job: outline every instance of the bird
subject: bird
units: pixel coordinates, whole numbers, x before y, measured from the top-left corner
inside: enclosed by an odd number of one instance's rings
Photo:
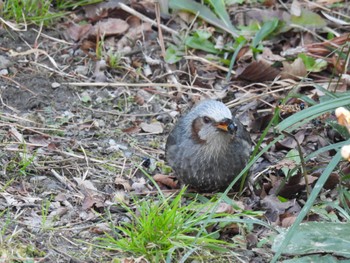
[[[200,192],[212,193],[224,191],[235,178],[245,167],[250,157],[251,149],[252,144],[250,134],[239,120],[235,117],[224,103],[215,100],[207,99],[198,104],[177,122],[166,140],[165,153],[165,157],[168,163],[181,183],[187,185]]]

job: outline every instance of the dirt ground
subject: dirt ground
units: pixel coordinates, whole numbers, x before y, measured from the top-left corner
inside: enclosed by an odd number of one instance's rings
[[[116,224],[126,219],[125,211],[118,205],[118,200],[129,200],[131,196],[156,195],[156,189],[143,173],[143,169],[152,175],[169,173],[164,156],[165,141],[176,120],[201,98],[219,99],[229,104],[241,121],[250,131],[252,139],[256,143],[269,120],[274,105],[295,87],[295,82],[276,82],[271,85],[253,85],[248,81],[236,80],[228,84],[224,80],[226,74],[196,60],[192,60],[180,68],[169,67],[162,62],[156,32],[150,31],[144,35],[144,46],[137,46],[120,60],[119,66],[113,69],[107,67],[104,61],[91,58],[91,54],[79,44],[67,41],[59,27],[39,33],[36,27],[30,27],[27,31],[17,32],[0,29],[0,70],[6,68],[9,72],[0,76],[0,167],[1,189],[0,194],[1,238],[0,253],[4,262],[20,262],[25,258],[34,258],[36,262],[106,262],[119,257],[118,253],[100,249],[95,246],[95,240],[109,230],[109,222]],[[306,154],[330,143],[340,139],[321,125],[315,123],[306,125],[300,138]],[[271,165],[277,165],[295,141],[285,140],[277,148],[263,156],[251,170],[251,174],[257,174]],[[271,255],[248,250],[242,253],[246,262],[265,262]],[[316,163],[326,163],[334,153],[330,151],[312,160]],[[140,70],[145,64],[149,64],[150,76]],[[293,195],[306,185],[293,185]],[[275,175],[281,171],[275,166],[267,173]],[[163,186],[164,191],[175,192],[171,187]],[[300,88],[307,92],[312,89],[306,85]],[[174,74],[179,83],[169,81]],[[306,194],[304,190],[297,198],[303,199]],[[241,86],[252,88],[248,94]],[[196,76],[190,75],[195,70]]]
[[[3,220],[2,226],[4,242],[1,251],[3,259],[21,260],[25,258],[32,258],[38,262],[105,262],[119,255],[115,252],[101,250],[92,245],[96,237],[100,237],[108,227],[106,210],[110,211],[112,220],[116,224],[125,218],[124,212],[115,208],[117,198],[128,200],[131,192],[135,195],[156,194],[156,190],[139,169],[146,160],[149,164],[142,167],[152,175],[161,172],[164,165],[164,149],[167,136],[177,118],[179,106],[185,111],[198,99],[195,95],[188,103],[179,104],[173,98],[178,93],[175,89],[153,86],[143,88],[123,86],[110,87],[90,85],[85,87],[70,85],[69,82],[93,82],[97,62],[92,60],[74,48],[43,37],[36,40],[38,33],[30,29],[25,32],[8,32],[4,29],[0,32],[3,50],[0,54],[5,60],[6,65],[13,77],[9,78],[5,76],[0,78],[1,96],[1,168],[0,175],[3,187],[7,190],[1,194],[2,201],[1,208]],[[20,53],[36,45],[40,43],[39,48],[48,52],[60,69],[64,68],[67,76],[57,69],[46,55],[35,53]],[[45,35],[61,38],[57,31],[46,31]],[[133,76],[127,76],[125,83],[139,81]],[[21,54],[9,56],[10,50]],[[208,95],[216,92],[208,90]],[[112,76],[116,79],[120,80],[119,76]]]
[[[129,190],[136,179],[130,180],[140,175],[136,167],[142,163],[145,158],[151,158],[153,163],[163,157],[165,132],[155,134],[145,133],[138,136],[122,132],[123,129],[134,129],[138,133],[139,129],[133,123],[148,122],[165,112],[161,107],[157,98],[147,98],[151,101],[140,106],[133,101],[136,91],[125,87],[75,87],[68,84],[73,78],[65,78],[43,67],[53,65],[44,57],[35,58],[31,53],[27,56],[16,56],[7,58],[13,78],[0,78],[1,96],[1,169],[0,173],[2,185],[8,184],[7,194],[3,193],[1,209],[3,219],[2,228],[7,234],[2,239],[12,238],[1,247],[1,253],[6,260],[6,251],[15,258],[32,257],[41,262],[104,262],[113,255],[93,248],[90,244],[99,231],[93,229],[100,224],[104,224],[104,209],[112,205],[116,193],[125,193],[125,189]],[[4,30],[0,33],[2,42],[0,47],[18,52],[26,50],[33,45],[38,34],[31,30],[22,33],[8,32]],[[68,66],[64,60],[69,58],[61,54],[60,46],[53,46],[52,42],[45,39],[39,39],[41,48],[49,50],[56,55],[54,59],[60,66],[66,65],[73,73],[82,58],[78,55],[71,60]],[[119,212],[111,209],[112,216],[117,220]],[[44,223],[42,211],[46,211],[47,219]],[[49,36],[57,36],[56,32],[48,31]],[[141,191],[146,183],[140,183]],[[88,101],[84,101],[84,96],[89,97]],[[170,120],[166,114],[163,119]]]

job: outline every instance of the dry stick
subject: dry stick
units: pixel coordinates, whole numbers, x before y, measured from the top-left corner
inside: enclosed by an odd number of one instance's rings
[[[108,165],[118,168],[123,168],[119,165],[116,165],[106,161],[104,161],[97,159],[89,157],[88,157],[90,161],[97,163],[104,164],[108,163]],[[56,152],[67,156],[74,157],[80,159],[85,159],[85,157],[83,156],[68,152],[60,151],[56,151]]]
[[[149,117],[156,116],[164,112],[151,113],[139,114],[129,114],[116,112],[100,110],[96,109],[92,109],[84,106],[80,106],[83,108],[87,110],[89,110],[93,112],[104,113],[117,116],[122,116],[127,117],[131,116],[140,117]]]
[[[156,22],[144,15],[138,12],[133,9],[122,3],[119,3],[119,7],[123,10],[137,17],[146,22],[150,23],[155,26],[157,26],[157,22]],[[166,31],[172,34],[177,35],[178,35],[178,32],[164,25],[160,25],[161,28]]]
[[[11,123],[12,124],[7,124],[3,126],[7,126],[11,127],[15,126],[24,130],[27,130],[32,132],[43,136],[44,137],[49,137],[51,136],[45,133],[39,132],[34,129],[27,127],[22,126],[17,124]],[[34,144],[27,144],[30,145],[36,145]]]
[[[84,87],[98,86],[101,87],[118,87],[122,86],[129,87],[146,87],[153,86],[170,87],[174,87],[177,85],[170,83],[136,83],[116,82],[110,83],[106,82],[67,82],[62,84],[66,85]],[[192,89],[193,87],[188,86],[184,85],[180,85],[184,88],[188,89]]]
[[[35,47],[37,47],[39,38],[41,34],[43,27],[43,21],[41,21],[39,29],[40,30],[36,32],[38,33],[36,39],[35,37],[35,41],[34,44],[35,42]]]
[[[327,41],[328,40],[324,38],[318,34],[314,32],[314,31],[302,26],[300,26],[296,24],[290,24],[290,26],[295,28],[303,30],[309,33],[314,36],[314,37],[319,39],[323,41]]]
[[[63,256],[71,260],[68,261],[78,262],[76,263],[82,263],[86,261],[81,261],[81,260],[64,252],[62,249],[58,249],[56,245],[55,247],[51,242],[51,239],[52,235],[50,235],[49,242],[49,247],[53,250],[58,254]]]
[[[7,108],[16,113],[19,113],[20,111],[6,104],[3,100],[1,94],[0,95],[0,101],[3,106]]]
[[[350,19],[350,16],[348,16],[339,12],[336,12],[323,6],[324,5],[317,4],[319,3],[308,1],[310,0],[306,0],[304,1],[310,5],[313,5],[317,7],[318,8],[322,9],[328,12],[333,13],[337,15],[341,16],[347,19]]]
[[[73,191],[77,191],[77,189],[76,189],[74,184],[67,178],[64,176],[59,175],[58,172],[57,172],[53,169],[50,170],[51,172],[57,180],[66,186],[69,190]]]
[[[46,38],[50,40],[55,41],[55,42],[64,44],[73,46],[74,45],[76,44],[72,43],[71,43],[61,39],[55,38],[51,36],[45,34],[40,31],[40,36],[44,38]],[[39,31],[33,28],[30,30],[32,30],[37,33],[39,33]]]
[[[158,1],[155,1],[155,10],[157,23],[158,31],[158,35],[160,47],[161,47],[162,57],[165,58],[165,49],[164,40],[163,36],[162,31],[160,20],[160,6]]]
[[[44,137],[52,137],[51,135],[44,133],[43,133],[37,130],[57,131],[63,131],[58,129],[42,128],[28,127],[20,125],[21,124],[14,123],[10,123],[2,122],[0,121],[1,126],[8,126],[10,127],[15,126],[21,129],[30,131],[34,133],[36,133],[43,136]],[[17,119],[24,120],[21,118],[15,118],[13,119],[9,119],[11,120],[17,121]],[[1,115],[2,118],[6,116]],[[28,122],[32,122],[30,121],[28,120]],[[8,119],[10,118],[6,118]],[[24,121],[26,121],[25,119]]]
[[[243,103],[246,102],[256,99],[260,99],[260,98],[270,94],[276,93],[282,91],[293,89],[295,87],[291,86],[293,87],[286,87],[272,91],[263,93],[263,94],[256,95],[246,99],[240,101],[236,103],[227,103],[226,106],[230,108],[234,107]]]
[[[1,147],[5,147],[9,145],[11,146],[12,144],[12,146],[17,145],[23,145],[23,142],[10,142],[6,143],[1,143],[0,145]],[[31,147],[45,147],[47,146],[42,144],[28,143],[26,141],[25,145]],[[3,148],[4,150],[14,152],[23,152],[23,149],[9,148]]]
[[[38,95],[32,91],[28,88],[22,85],[16,81],[9,77],[2,75],[0,75],[0,77],[1,77],[7,80],[12,82],[18,86],[22,89],[28,91],[32,94],[36,96]]]
[[[297,84],[296,82],[294,83],[292,82],[289,86],[277,89],[272,91],[264,92],[261,94],[260,94],[253,96],[250,98],[242,100],[240,100],[236,103],[230,102],[226,104],[227,106],[227,107],[231,108],[238,105],[242,104],[244,102],[256,99],[258,99],[261,97],[271,94],[293,89],[297,85],[299,86],[297,87],[309,86],[310,84],[311,83],[307,83],[301,84],[302,83]],[[274,83],[278,83],[281,86],[283,86],[284,82],[279,81]],[[252,84],[249,85],[260,85],[267,86],[260,83],[254,83]],[[328,85],[328,82],[327,83]]]
[[[164,40],[163,36],[162,31],[160,20],[160,6],[158,1],[156,1],[155,3],[156,21],[157,19],[158,33],[159,43],[161,48],[162,54],[163,59],[165,59],[166,52],[165,49]],[[166,62],[165,66],[166,72],[171,74],[169,76],[171,83],[172,83],[176,84],[177,90],[180,91],[181,91],[181,87],[178,81],[174,75],[168,64]]]
[[[55,61],[46,51],[39,49],[35,48],[37,49],[33,49],[22,52],[16,52],[12,50],[10,50],[10,57],[23,56],[25,56],[34,53],[36,55],[38,55],[38,53],[45,55],[50,61],[55,68],[59,70],[59,68],[56,62]]]
[[[251,95],[253,93],[248,91],[247,91],[245,87],[241,87],[236,85],[233,85],[235,88],[246,93],[247,94]],[[266,101],[260,98],[259,100],[264,103],[270,107],[272,107],[273,109],[274,106]],[[242,98],[239,98],[240,101]],[[230,101],[232,102],[235,100]]]
[[[86,170],[83,174],[83,180],[86,180],[86,178],[90,169],[89,164],[89,159],[83,146],[81,144],[80,147],[84,155],[87,169]]]
[[[81,75],[77,76],[73,76],[73,75],[62,72],[58,70],[53,69],[47,66],[33,61],[29,61],[29,63],[30,63],[37,66],[44,68],[57,74],[68,78],[76,79],[78,77],[82,79],[88,79],[88,77]]]
[[[7,21],[5,21],[1,16],[0,18],[0,22],[1,22],[9,27],[14,31],[21,31],[26,32],[27,30],[27,25],[26,23],[22,24],[23,23],[17,24]],[[22,26],[25,28],[23,29],[19,28],[18,26]],[[23,17],[24,16],[24,12],[22,12]],[[25,19],[24,20],[25,22]]]
[[[206,63],[212,66],[225,72],[229,72],[229,69],[227,68],[214,63],[204,58],[196,56],[184,56],[185,59],[192,60],[196,60],[201,62]],[[235,71],[232,70],[231,72],[232,74],[236,74]]]

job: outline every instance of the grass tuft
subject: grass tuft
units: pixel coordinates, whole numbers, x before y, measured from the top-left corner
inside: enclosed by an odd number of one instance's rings
[[[205,230],[197,237],[200,227],[210,214],[210,209],[199,206],[196,199],[187,204],[182,204],[183,195],[185,190],[184,188],[175,196],[171,196],[165,199],[159,198],[160,201],[141,200],[138,204],[136,212],[129,208],[125,207],[131,217],[131,222],[124,223],[119,226],[112,225],[114,235],[106,234],[106,237],[99,239],[101,247],[111,250],[126,252],[133,255],[143,256],[152,262],[161,261],[172,258],[176,253],[179,256],[189,252],[209,256],[207,252],[228,252],[236,245],[218,239],[220,234],[216,231],[209,233]],[[210,228],[214,223],[206,225]]]

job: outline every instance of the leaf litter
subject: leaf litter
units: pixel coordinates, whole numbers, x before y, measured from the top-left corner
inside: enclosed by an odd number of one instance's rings
[[[117,255],[94,247],[89,254],[82,252],[88,250],[96,237],[110,231],[110,225],[104,222],[108,215],[116,225],[128,217],[121,204],[133,206],[129,196],[146,197],[156,195],[157,190],[143,171],[151,174],[164,193],[173,193],[180,186],[163,159],[166,136],[180,116],[201,98],[221,99],[234,110],[251,132],[253,140],[257,142],[269,121],[277,114],[284,119],[318,102],[320,91],[315,84],[331,87],[332,71],[349,74],[345,61],[335,50],[343,45],[343,53],[347,53],[349,34],[346,29],[334,27],[335,37],[327,41],[321,28],[330,22],[343,25],[346,18],[341,16],[336,20],[328,15],[320,16],[310,7],[311,3],[290,2],[291,16],[280,8],[278,15],[271,15],[274,11],[265,8],[246,12],[239,11],[230,18],[250,35],[260,32],[260,42],[265,41],[260,55],[247,45],[242,49],[233,68],[232,78],[225,80],[230,71],[225,53],[232,52],[228,46],[237,33],[235,28],[219,19],[208,9],[197,3],[203,13],[196,19],[179,9],[179,15],[161,16],[161,27],[153,20],[156,16],[153,3],[145,1],[132,1],[130,7],[115,0],[84,7],[76,11],[54,30],[46,29],[41,33],[35,28],[10,36],[2,25],[0,31],[3,41],[0,45],[0,51],[11,63],[4,63],[0,70],[7,69],[0,79],[1,95],[0,139],[3,150],[1,154],[2,208],[14,222],[6,228],[6,235],[19,228],[18,239],[28,239],[26,232],[40,240],[48,239],[47,244],[37,245],[33,256],[38,256],[42,250],[51,261],[64,262],[69,260],[102,262],[110,260]],[[287,154],[299,147],[305,156],[327,145],[343,140],[344,136],[330,136],[329,124],[337,119],[332,115],[318,117],[314,123],[307,123],[291,136],[281,140],[256,162],[250,173],[259,187],[249,194],[220,203],[215,213],[232,214],[237,213],[232,202],[240,205],[242,210],[265,211],[264,219],[275,226],[288,227],[293,223],[307,197],[307,189],[313,185],[334,153],[332,149],[312,158],[305,163]],[[255,251],[255,255],[243,251],[241,256],[246,260],[269,261],[272,254],[271,247],[265,247],[268,252],[259,254],[258,240],[263,241],[270,232],[257,227],[242,235],[243,228],[234,223],[220,228],[222,237],[241,240],[241,250],[245,250],[247,246]],[[269,34],[274,30],[280,30],[273,38],[269,38],[255,28],[256,24],[266,22],[266,17],[279,17],[286,25],[266,29]],[[331,201],[341,180],[338,173],[331,173],[324,197]],[[174,47],[168,64],[164,62],[159,40]],[[313,66],[320,57],[328,63],[311,75],[306,65]],[[260,146],[267,145],[276,136],[270,129]],[[206,34],[204,39],[194,34],[186,37],[181,28]],[[283,101],[290,91],[301,94],[300,98]],[[121,254],[125,262],[148,262],[143,258],[129,258]],[[210,47],[211,55],[199,50],[201,44]],[[310,172],[305,177],[300,165],[310,166]],[[342,89],[348,91],[347,79],[340,79]],[[343,126],[348,117],[340,117]],[[216,30],[213,25],[223,29],[226,33]],[[348,169],[349,163],[344,163],[343,171]],[[240,7],[245,10],[251,7],[247,4]],[[158,37],[161,28],[164,39]],[[300,52],[310,57],[299,57]],[[231,4],[229,10],[237,7]]]

